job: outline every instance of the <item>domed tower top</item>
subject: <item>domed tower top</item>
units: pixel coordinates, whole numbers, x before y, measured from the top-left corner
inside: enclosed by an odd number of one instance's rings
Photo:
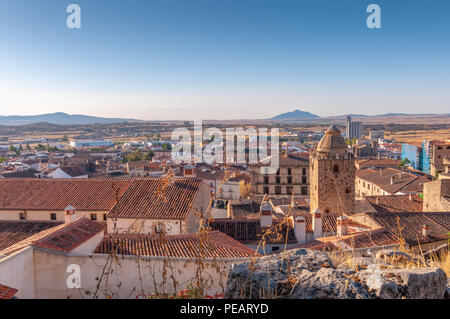
[[[337,154],[344,156],[347,152],[347,146],[343,138],[339,129],[335,125],[331,125],[325,132],[325,134],[319,142],[317,148],[317,152],[330,155],[334,157]]]

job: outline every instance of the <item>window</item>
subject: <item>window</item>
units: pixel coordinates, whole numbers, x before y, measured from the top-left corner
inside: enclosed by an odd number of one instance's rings
[[[325,209],[325,213],[329,213],[330,212],[329,209]]]
[[[339,166],[338,165],[334,165],[333,167],[333,171],[334,173],[338,173],[339,171]]]
[[[280,175],[280,169],[278,169],[276,173],[276,175]]]
[[[264,187],[264,191],[263,189],[264,194],[269,194],[269,187]]]
[[[269,177],[268,176],[264,176],[264,184],[269,184]]]
[[[280,247],[276,246],[273,246],[272,249],[272,251],[278,251]]]
[[[91,214],[90,217],[91,215],[91,220],[92,220],[96,221],[97,219],[97,214]]]
[[[276,186],[275,189],[275,194],[280,195],[281,193],[281,187],[280,186]]]
[[[56,213],[51,213],[50,216],[51,221],[52,220],[56,220]]]
[[[281,179],[278,175],[276,178],[276,184],[280,184],[281,183]]]
[[[348,187],[347,186],[345,190],[348,195],[350,192],[350,188]]]
[[[303,168],[302,171],[302,175],[306,175],[306,168]]]
[[[107,219],[107,215],[105,214],[103,214],[103,220],[106,221]]]
[[[286,188],[286,192],[288,195],[292,195],[292,188],[293,187],[289,186],[287,187]]]
[[[302,176],[302,183],[305,184],[307,183],[307,177],[306,176]]]
[[[24,212],[20,213],[20,217],[19,215],[20,219],[21,220],[26,220],[26,212]]]
[[[292,169],[290,168],[288,168],[288,175],[292,175]]]
[[[302,187],[301,188],[301,194],[303,195],[307,195],[307,188],[308,187],[304,186]]]
[[[290,176],[287,177],[287,182],[288,184],[292,184],[292,177]]]

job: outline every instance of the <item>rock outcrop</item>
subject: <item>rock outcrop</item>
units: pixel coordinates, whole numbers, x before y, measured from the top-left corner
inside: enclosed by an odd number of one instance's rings
[[[295,249],[278,254],[258,258],[253,261],[234,265],[229,274],[225,296],[229,298],[280,298],[303,299],[329,298],[348,299],[360,299],[383,298],[391,299],[408,298],[430,298],[434,299],[445,298],[447,286],[447,278],[445,272],[439,268],[399,268],[387,261],[412,260],[410,256],[404,253],[396,254],[390,251],[385,251],[372,258],[356,258],[335,267],[327,253],[323,252],[304,249]]]

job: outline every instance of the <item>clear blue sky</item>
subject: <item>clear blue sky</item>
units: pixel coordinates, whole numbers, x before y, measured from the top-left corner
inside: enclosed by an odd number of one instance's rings
[[[391,112],[424,113],[450,113],[450,0],[391,0],[387,1],[343,0],[226,0],[94,0],[0,0],[0,115],[36,114],[56,111],[114,117],[118,116],[145,119],[216,119],[265,118],[298,108],[324,116],[348,113],[377,114]],[[79,4],[82,11],[82,28],[78,30],[66,28],[66,6],[71,3]],[[366,6],[371,3],[380,4],[382,29],[368,29],[366,25]]]

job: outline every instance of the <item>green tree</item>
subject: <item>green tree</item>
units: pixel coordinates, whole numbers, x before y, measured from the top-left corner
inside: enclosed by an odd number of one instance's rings
[[[399,164],[399,168],[404,168],[408,166],[410,164],[410,160],[407,158],[403,159]]]
[[[162,145],[162,150],[167,151],[171,151],[172,149],[172,148],[171,144],[166,143]]]
[[[153,158],[155,155],[153,151],[151,149],[147,154],[148,159],[151,159],[149,160],[153,159]]]

